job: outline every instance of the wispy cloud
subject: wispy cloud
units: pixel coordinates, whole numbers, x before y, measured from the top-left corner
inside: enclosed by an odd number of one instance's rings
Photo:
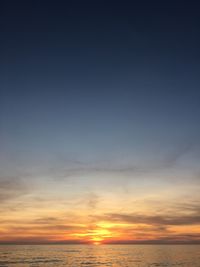
[[[7,177],[3,176],[5,177],[0,177],[0,199],[1,203],[8,200],[19,197],[27,193],[28,187],[26,183],[19,177]]]
[[[123,222],[137,224],[141,224],[160,225],[185,225],[200,224],[200,214],[189,215],[181,216],[171,216],[167,215],[163,216],[155,215],[144,215],[130,214],[110,213],[112,214],[107,214],[101,217],[99,217],[103,220],[114,222]]]
[[[139,163],[134,161],[130,162],[130,158],[126,161],[130,163],[123,164],[124,160],[112,158],[107,161],[103,160],[92,162],[86,162],[79,160],[62,159],[58,166],[54,166],[49,169],[50,175],[56,180],[68,179],[71,177],[78,177],[81,175],[85,175],[89,173],[103,173],[120,175],[122,174],[130,176],[131,175],[150,174],[171,169],[176,167],[178,163],[182,161],[185,156],[188,156],[196,158],[198,157],[198,153],[195,153],[200,150],[200,145],[194,140],[188,140],[188,141],[179,145],[174,146],[165,151],[161,153],[154,152],[153,158],[146,159]]]
[[[98,220],[104,220],[110,222],[124,222],[134,224],[145,224],[154,226],[158,227],[164,227],[170,225],[200,225],[200,201],[189,201],[184,200],[186,201],[181,203],[170,202],[164,207],[163,203],[159,203],[163,208],[161,210],[157,202],[154,203],[155,207],[154,210],[147,214],[141,213],[122,213],[124,212],[116,213],[107,213],[96,218]]]

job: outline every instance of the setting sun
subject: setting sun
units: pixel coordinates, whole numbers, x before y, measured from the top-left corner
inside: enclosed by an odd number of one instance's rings
[[[102,243],[97,241],[92,243],[95,245],[100,245]]]
[[[96,229],[89,230],[85,230],[84,232],[77,233],[73,233],[72,236],[84,239],[84,240],[92,243],[96,245],[100,243],[108,238],[112,238],[113,234],[107,229],[100,228],[96,228]]]

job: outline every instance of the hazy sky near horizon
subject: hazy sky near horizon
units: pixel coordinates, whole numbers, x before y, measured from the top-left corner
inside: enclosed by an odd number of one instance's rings
[[[123,1],[51,1],[47,3],[39,1],[2,1],[0,25],[1,30],[0,43],[1,49],[0,72],[0,242],[135,242],[200,242],[200,125],[199,121],[200,115],[200,23],[198,6],[153,4],[139,5]]]

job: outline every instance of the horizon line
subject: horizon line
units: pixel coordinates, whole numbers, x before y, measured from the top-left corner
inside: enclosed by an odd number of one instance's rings
[[[147,242],[104,242],[97,244],[100,245],[200,245],[200,241],[194,241],[176,242],[149,242],[145,241]],[[96,245],[95,243],[91,242],[70,242],[72,243],[66,242],[0,242],[0,245]]]

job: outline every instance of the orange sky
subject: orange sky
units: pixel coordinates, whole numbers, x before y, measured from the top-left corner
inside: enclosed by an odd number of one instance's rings
[[[59,242],[76,243],[151,243],[200,242],[200,222],[198,194],[197,187],[182,183],[172,188],[171,183],[157,187],[147,188],[145,183],[138,182],[137,187],[130,182],[126,190],[116,186],[114,191],[108,181],[107,190],[103,190],[95,185],[93,185],[93,192],[90,190],[78,191],[77,185],[73,192],[66,193],[64,185],[67,181],[52,184],[50,188],[44,187],[37,188],[35,192],[31,191],[16,197],[11,198],[2,202],[1,207],[0,242],[39,243]],[[189,190],[190,196],[184,200],[184,196]],[[53,194],[52,186],[55,189]]]

